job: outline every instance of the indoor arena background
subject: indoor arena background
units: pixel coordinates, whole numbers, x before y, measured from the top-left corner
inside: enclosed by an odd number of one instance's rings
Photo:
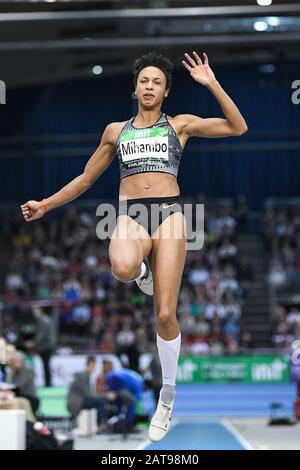
[[[36,414],[43,425],[52,429],[60,444],[67,443],[75,449],[217,449],[300,449],[300,392],[298,371],[300,336],[300,6],[298,1],[214,0],[139,0],[110,0],[62,1],[38,1],[0,2],[0,215],[1,231],[0,254],[0,336],[7,342],[1,353],[3,362],[0,380],[14,347],[22,353],[27,367],[33,369],[38,403]],[[105,126],[110,122],[127,120],[136,113],[131,71],[135,57],[152,50],[164,54],[174,62],[173,86],[163,108],[170,115],[189,113],[205,117],[223,116],[218,103],[208,90],[193,81],[181,64],[184,52],[206,52],[217,78],[241,110],[249,129],[245,135],[232,139],[189,139],[182,158],[178,179],[184,201],[203,203],[205,208],[205,240],[203,249],[188,252],[177,309],[183,337],[173,426],[166,438],[156,446],[147,441],[148,418],[154,413],[155,351],[154,316],[152,298],[144,296],[133,283],[121,284],[111,276],[107,242],[96,238],[97,206],[103,202],[117,203],[119,172],[116,159],[93,187],[73,202],[32,223],[25,223],[19,207],[29,199],[39,200],[48,197],[81,173],[88,159],[98,145]],[[95,355],[97,360],[94,379],[101,373],[103,357],[110,357],[117,368],[124,366],[138,371],[144,377],[145,389],[136,409],[136,426],[132,432],[105,422],[102,431],[95,436],[91,413],[76,424],[66,409],[66,396],[73,374],[83,369],[87,355]],[[49,335],[55,336],[55,344],[44,360],[50,362],[50,375],[46,381],[41,354],[37,354],[36,331],[39,314],[48,316]],[[10,445],[1,434],[0,449]]]

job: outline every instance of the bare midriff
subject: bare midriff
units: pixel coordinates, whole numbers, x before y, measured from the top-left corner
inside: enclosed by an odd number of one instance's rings
[[[170,174],[159,172],[146,172],[128,176],[122,179],[120,183],[119,196],[119,200],[126,199],[144,198],[151,197],[166,197],[179,195],[180,191],[176,177]]]

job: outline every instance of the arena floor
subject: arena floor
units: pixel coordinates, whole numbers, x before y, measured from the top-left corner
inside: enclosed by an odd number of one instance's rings
[[[107,434],[86,438],[75,438],[74,450],[137,450],[141,449],[154,450],[300,450],[300,423],[269,426],[270,418],[275,416],[279,418],[293,418],[293,406],[296,392],[294,384],[195,384],[193,385],[178,385],[177,390],[177,397],[172,428],[164,440],[155,445],[147,439],[147,428],[143,426],[139,427],[136,433],[130,434],[125,438],[118,434]],[[145,398],[144,408],[150,410],[153,405],[148,394]],[[275,414],[271,407],[271,403],[280,403],[281,407]]]
[[[129,435],[125,441],[121,435],[108,436],[104,435],[91,438],[76,438],[74,450],[138,450],[142,449],[149,450],[300,450],[300,422],[293,426],[268,426],[268,419],[260,417],[256,418],[247,418],[243,417],[228,419],[214,418],[208,419],[181,419],[176,421],[165,439],[158,444],[154,445],[147,440],[147,429],[141,430],[139,434]]]

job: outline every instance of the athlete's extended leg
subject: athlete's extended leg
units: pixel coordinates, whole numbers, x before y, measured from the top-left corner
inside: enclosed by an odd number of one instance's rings
[[[176,310],[182,275],[186,257],[186,222],[183,213],[176,213],[169,216],[159,227],[160,236],[157,240],[155,237],[157,232],[153,234],[152,261],[152,267],[154,282],[154,305],[157,321],[158,332],[157,337],[157,346],[162,368],[163,380],[163,387],[161,391],[160,398],[155,415],[152,419],[149,430],[149,436],[151,440],[158,441],[163,438],[169,427],[174,402],[176,377],[178,360],[181,342],[181,336],[176,315]]]
[[[152,241],[146,230],[127,215],[120,215],[117,220],[117,223],[112,236],[109,247],[109,256],[111,264],[111,268],[112,272],[117,279],[123,282],[129,282],[145,274],[145,263],[143,263],[143,259],[145,259],[151,250],[152,246]]]

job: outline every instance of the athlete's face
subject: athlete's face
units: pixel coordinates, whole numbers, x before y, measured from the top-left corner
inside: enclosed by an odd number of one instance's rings
[[[164,73],[158,68],[153,66],[149,66],[141,70],[138,76],[136,88],[135,92],[138,99],[140,103],[142,103],[144,107],[148,108],[152,108],[162,103],[164,99],[168,94],[169,90],[166,89],[166,77]]]

